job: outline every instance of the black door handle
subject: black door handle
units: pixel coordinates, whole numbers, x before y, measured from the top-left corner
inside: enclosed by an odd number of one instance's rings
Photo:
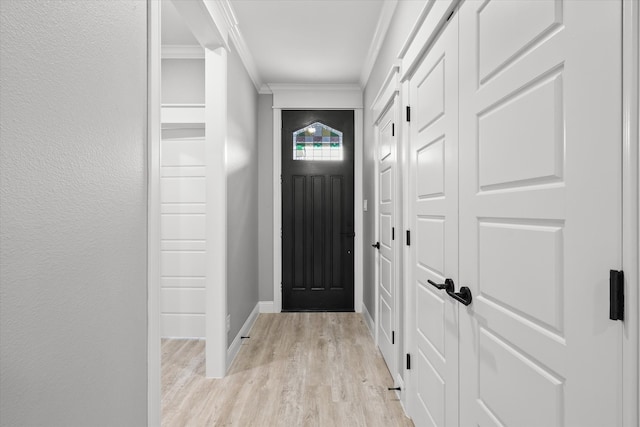
[[[460,292],[456,293],[453,289],[447,291],[448,295],[461,303],[466,306],[470,305],[472,301],[472,297],[471,292],[469,288],[465,286],[460,288]]]
[[[455,284],[452,279],[446,278],[444,284],[438,284],[430,280],[427,280],[429,284],[430,284],[440,290],[444,289],[449,296],[466,306],[470,305],[472,301],[472,297],[470,289],[468,287],[464,286],[460,288],[460,292],[455,292]]]
[[[375,242],[377,243],[370,245],[373,247],[379,250],[380,248],[380,244],[379,242]]]
[[[449,289],[453,290],[454,288],[454,283],[452,279],[451,279],[446,278],[444,284],[438,284],[430,280],[427,280],[429,284],[430,284],[440,290],[444,289],[448,291]]]

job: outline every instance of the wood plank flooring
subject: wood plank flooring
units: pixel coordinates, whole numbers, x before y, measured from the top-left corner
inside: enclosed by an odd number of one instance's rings
[[[167,339],[162,341],[162,426],[413,426],[411,420],[406,418],[394,392],[386,389],[394,385],[391,376],[365,325],[361,315],[356,313],[282,313],[260,315],[250,333],[250,339],[246,339],[227,376],[223,379],[208,379],[204,377],[204,341]]]

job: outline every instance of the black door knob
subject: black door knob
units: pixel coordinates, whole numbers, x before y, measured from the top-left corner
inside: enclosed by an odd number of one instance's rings
[[[373,247],[379,250],[380,248],[380,244],[379,242],[375,242],[377,243],[370,245]]]

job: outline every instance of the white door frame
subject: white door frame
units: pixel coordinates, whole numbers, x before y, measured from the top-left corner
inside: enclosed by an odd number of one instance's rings
[[[622,421],[624,426],[638,425],[640,421],[639,409],[640,405],[639,386],[640,360],[639,356],[640,330],[640,317],[638,311],[640,307],[639,256],[640,227],[639,208],[640,195],[639,166],[640,162],[639,137],[640,132],[639,105],[640,75],[640,6],[637,1],[623,0],[623,25],[622,42],[623,68],[622,111],[623,115],[622,178],[623,227],[622,232],[622,268],[625,274],[625,320],[623,336],[623,384]]]
[[[402,253],[403,249],[403,227],[404,227],[402,202],[403,198],[402,190],[403,172],[401,166],[402,150],[401,100],[399,94],[400,87],[398,82],[399,64],[393,64],[388,73],[370,107],[372,116],[374,135],[374,224],[374,234],[376,242],[380,240],[379,231],[379,158],[378,154],[380,145],[379,130],[379,122],[391,107],[395,106],[394,120],[395,126],[395,154],[394,207],[394,226],[396,230],[396,238],[393,243],[395,245],[394,252],[395,262],[394,277],[394,327],[396,331],[396,339],[399,344],[401,332],[404,338],[404,320],[400,312],[401,302],[399,296],[399,287],[403,285],[402,277],[403,261]],[[379,260],[380,254],[376,250],[374,266],[374,308],[375,312],[374,323],[374,337],[376,346],[379,346],[380,315],[379,298],[379,283],[380,277]],[[402,358],[403,349],[398,345],[394,350],[394,358],[392,365],[388,367],[396,385],[402,381],[402,369],[399,369],[399,362]]]
[[[363,191],[362,185],[363,167],[363,120],[362,89],[356,85],[277,85],[273,84],[269,86],[273,93],[273,196],[274,200],[273,239],[273,311],[279,314],[282,310],[282,237],[281,231],[282,221],[282,201],[281,180],[282,166],[281,162],[282,110],[290,109],[305,110],[354,110],[354,134],[355,138],[354,165],[354,228],[355,232],[354,245],[354,311],[362,313],[363,291]]]
[[[147,329],[147,364],[148,368],[147,381],[147,426],[161,426],[161,357],[160,334],[160,154],[161,126],[161,25],[160,2],[156,0],[149,0],[147,4],[148,8],[148,43],[147,122],[147,166],[148,176],[147,189],[148,193],[147,222]]]
[[[148,41],[147,54],[147,160],[148,186],[147,231],[147,322],[147,426],[159,426],[161,421],[160,272],[160,157],[161,135],[161,7],[160,0],[147,0]],[[220,19],[213,18],[219,11],[207,7],[203,0],[194,0],[190,2],[180,2],[181,9],[192,8],[191,15],[199,22],[186,24],[198,26],[197,37],[205,49],[205,61],[215,69],[207,79],[206,95],[208,116],[208,124],[215,120],[216,126],[210,126],[214,131],[207,134],[206,144],[213,149],[207,149],[207,160],[218,157],[220,163],[208,168],[207,181],[207,197],[220,197],[226,194],[226,173],[224,152],[226,141],[226,54],[228,29],[219,26]],[[211,259],[206,275],[217,280],[207,280],[207,291],[206,336],[207,340],[206,359],[207,377],[223,377],[226,371],[227,336],[226,330],[226,206],[207,222],[207,238],[211,239],[208,253]],[[224,91],[225,97],[220,97],[220,90]]]

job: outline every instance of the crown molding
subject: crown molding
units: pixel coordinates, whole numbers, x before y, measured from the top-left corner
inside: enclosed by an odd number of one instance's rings
[[[161,48],[161,59],[204,59],[204,49],[199,45],[162,45]]]
[[[259,94],[273,94],[273,92],[269,86],[270,85],[266,84],[263,83],[260,88],[259,90]]]
[[[228,35],[236,49],[238,54],[257,91],[260,93],[263,88],[263,83],[252,55],[239,28],[236,16],[232,6],[229,0],[218,0],[214,2],[218,6],[221,13],[224,18],[226,24]]]
[[[399,0],[385,0],[382,7],[375,31],[364,62],[360,78],[360,83],[362,88],[366,87],[368,81],[391,23],[398,1]]]

